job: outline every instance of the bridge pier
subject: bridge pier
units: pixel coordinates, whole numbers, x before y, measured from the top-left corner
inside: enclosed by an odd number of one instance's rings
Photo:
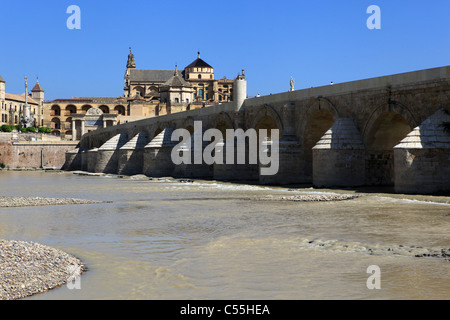
[[[303,159],[303,150],[300,144],[296,139],[295,134],[289,135],[285,134],[278,143],[278,170],[276,174],[272,175],[264,175],[261,173],[261,169],[270,167],[274,163],[265,164],[259,163],[259,183],[265,185],[276,185],[299,184],[309,183],[308,179],[305,179],[304,174],[305,163]],[[268,140],[262,143],[263,153],[272,152],[272,140]],[[274,160],[272,156],[272,161]]]
[[[119,149],[127,142],[128,138],[127,133],[122,133],[116,135],[112,138],[106,142],[97,150],[96,161],[94,168],[94,172],[99,173],[105,173],[116,174],[118,170]]]
[[[222,150],[218,152],[222,154],[223,164],[214,163],[213,168],[213,179],[220,181],[259,181],[259,166],[257,161],[254,165],[249,163],[249,147],[247,142],[243,143],[239,141],[234,144],[234,158],[232,162],[227,160],[227,141],[222,141],[217,143],[217,148]],[[238,164],[237,159],[241,156],[243,156],[245,160],[245,164]]]
[[[180,152],[189,154],[190,158],[190,163],[184,163],[175,165],[172,175],[175,178],[188,178],[209,179],[213,179],[213,165],[206,164],[203,158],[203,152],[205,147],[209,145],[208,141],[203,141],[202,138],[205,130],[202,130],[200,135],[194,131],[189,141],[182,145],[176,152]],[[201,154],[199,152],[199,156],[201,155],[201,163],[196,163],[195,159],[196,155],[195,149],[199,147],[201,148]],[[198,141],[202,141],[202,146],[195,146],[196,134],[200,137],[197,137]],[[200,159],[197,160],[200,162]]]
[[[165,128],[162,132],[157,135],[150,143],[146,145],[144,149],[143,162],[143,174],[144,174],[150,177],[171,177],[175,166],[171,158],[172,148],[176,146],[177,142],[171,141],[171,137],[174,130],[173,128]]]
[[[87,160],[86,167],[86,171],[91,172],[95,172],[95,169],[97,160],[98,148],[95,148],[87,150],[86,155]]]
[[[313,185],[320,187],[350,187],[361,186],[365,184],[365,148],[361,136],[356,127],[352,118],[339,118],[317,143],[313,148]]]
[[[144,148],[148,143],[148,136],[147,132],[141,132],[137,134],[129,141],[123,146],[119,149],[118,166],[117,174],[130,175],[134,175],[143,173],[144,152]]]
[[[83,151],[86,149],[82,148],[76,148],[76,149],[66,152],[65,159],[65,163],[62,169],[63,170],[70,171],[77,170],[81,168],[82,168]]]
[[[399,144],[394,147],[395,181],[395,191],[398,193],[429,193],[450,192],[450,133],[444,131],[443,122],[450,122],[450,116],[448,111],[440,109],[412,131]]]

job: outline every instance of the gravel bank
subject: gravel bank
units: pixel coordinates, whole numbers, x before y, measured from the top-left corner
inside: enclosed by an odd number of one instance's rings
[[[0,240],[0,300],[14,300],[22,298],[47,291],[73,280],[81,275],[86,269],[83,263],[78,259],[60,250],[32,242]]]
[[[88,200],[82,199],[64,198],[60,199],[56,198],[27,197],[0,197],[0,207],[15,207],[38,206],[61,205],[88,204],[101,203],[103,202],[101,201]]]
[[[283,196],[269,196],[257,199],[260,200],[283,201],[309,201],[307,202],[314,201],[338,201],[354,199],[360,197],[359,195],[345,194],[307,194],[303,195]]]

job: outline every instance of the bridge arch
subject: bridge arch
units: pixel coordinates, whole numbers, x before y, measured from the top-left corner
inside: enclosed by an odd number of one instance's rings
[[[181,127],[189,131],[190,134],[192,135],[194,131],[194,118],[192,116],[188,116],[183,122]]]
[[[225,140],[226,137],[226,130],[229,129],[235,129],[235,127],[231,116],[226,112],[222,111],[211,120],[207,129],[211,128],[215,128],[221,131],[222,135]]]
[[[333,103],[327,98],[318,97],[308,104],[306,108],[306,112],[297,120],[299,124],[297,128],[297,136],[302,146],[304,155],[305,167],[304,175],[306,180],[308,179],[312,179],[313,159],[312,149],[325,133],[334,123],[340,116],[339,112]]]
[[[363,138],[366,148],[366,184],[371,185],[394,185],[394,156],[393,147],[401,141],[418,124],[413,115],[407,107],[397,102],[390,102],[376,108],[369,117],[363,131]]]
[[[386,103],[379,106],[371,113],[366,122],[363,129],[362,134],[363,141],[367,144],[371,131],[376,123],[380,118],[383,114],[390,113],[394,113],[400,115],[411,128],[418,126],[419,124],[414,117],[412,113],[407,106],[395,101],[391,101],[391,103]]]
[[[280,138],[284,130],[284,124],[282,119],[280,115],[275,108],[271,106],[266,104],[257,112],[250,125],[249,128],[260,129],[280,129]]]

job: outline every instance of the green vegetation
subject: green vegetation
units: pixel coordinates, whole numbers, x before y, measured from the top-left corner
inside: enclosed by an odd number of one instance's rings
[[[25,128],[21,128],[20,125],[4,125],[0,126],[0,132],[11,132],[14,130],[21,131],[19,132],[26,133],[37,133],[35,132],[44,133],[51,133],[51,129],[47,127],[38,127],[40,128],[33,127]]]
[[[0,127],[0,131],[5,132],[12,132],[14,128],[14,126],[8,125],[3,125]]]
[[[6,166],[7,165],[3,162],[0,162],[0,169],[4,169]]]
[[[51,129],[47,127],[39,127],[38,131],[41,133],[51,133]]]

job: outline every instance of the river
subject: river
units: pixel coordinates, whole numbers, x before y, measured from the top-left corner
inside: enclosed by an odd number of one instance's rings
[[[58,248],[78,257],[87,265],[88,271],[81,277],[79,290],[64,286],[26,299],[309,299],[450,299],[450,262],[442,258],[415,256],[419,253],[450,249],[450,197],[396,195],[387,193],[301,188],[294,189],[204,181],[185,182],[174,179],[138,179],[114,176],[84,176],[68,172],[0,171],[0,196],[33,196],[63,198],[77,198],[108,201],[100,204],[13,208],[0,208],[0,239],[31,241]],[[255,198],[278,195],[297,195],[312,193],[356,193],[361,196],[353,200],[320,202],[262,201]],[[367,272],[368,266],[377,266],[380,289],[369,289],[367,283],[372,274]]]

